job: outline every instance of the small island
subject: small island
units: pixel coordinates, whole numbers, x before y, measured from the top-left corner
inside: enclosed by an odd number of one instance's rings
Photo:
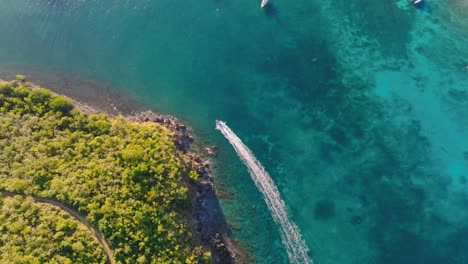
[[[82,104],[26,82],[24,76],[18,75],[15,81],[0,81],[0,205],[2,209],[0,216],[0,246],[2,263],[236,263],[236,255],[242,255],[231,237],[221,211],[212,207],[218,205],[209,171],[210,165],[203,155],[189,149],[193,139],[187,128],[173,118],[149,112],[140,113],[130,116],[111,116],[101,113],[88,114]]]

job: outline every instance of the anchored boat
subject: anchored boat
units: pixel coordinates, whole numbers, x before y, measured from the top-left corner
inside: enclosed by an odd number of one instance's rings
[[[267,6],[267,4],[269,0],[262,0],[261,4],[261,8],[263,8],[266,4]]]

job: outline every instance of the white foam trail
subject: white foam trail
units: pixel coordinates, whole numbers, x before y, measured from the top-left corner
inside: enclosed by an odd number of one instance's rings
[[[299,264],[312,264],[313,262],[311,258],[309,258],[308,253],[309,249],[303,240],[302,240],[300,232],[297,226],[289,220],[284,202],[281,198],[278,189],[269,175],[259,161],[258,161],[250,150],[224,122],[220,121],[216,121],[216,129],[220,131],[234,148],[240,158],[247,167],[252,179],[257,187],[263,195],[264,199],[273,218],[280,228],[279,229],[282,241],[286,248],[290,263]]]

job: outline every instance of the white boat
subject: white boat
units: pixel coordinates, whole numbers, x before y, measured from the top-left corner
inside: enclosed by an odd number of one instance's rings
[[[261,4],[261,8],[263,8],[266,4],[267,6],[267,4],[269,0],[262,0]]]
[[[417,4],[423,1],[424,0],[414,0],[413,3],[416,4]]]
[[[220,130],[221,129],[224,127],[225,127],[226,123],[224,121],[216,120],[216,129]]]

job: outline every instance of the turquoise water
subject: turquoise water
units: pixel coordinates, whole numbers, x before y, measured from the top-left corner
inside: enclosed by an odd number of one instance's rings
[[[272,1],[268,10],[260,10],[258,1],[209,0],[196,2],[164,0],[1,0],[0,5],[0,66],[65,72],[111,84],[118,91],[132,93],[145,107],[176,115],[194,127],[200,138],[219,145],[220,151],[216,173],[218,187],[232,192],[233,198],[222,199],[222,205],[229,222],[237,226],[235,234],[251,251],[259,263],[287,263],[287,257],[276,227],[262,198],[245,169],[221,134],[214,130],[214,119],[225,120],[263,164],[278,186],[292,219],[298,225],[316,264],[407,263],[468,263],[468,134],[468,5],[466,0],[426,1],[427,6],[417,9],[406,0],[376,1]]]

